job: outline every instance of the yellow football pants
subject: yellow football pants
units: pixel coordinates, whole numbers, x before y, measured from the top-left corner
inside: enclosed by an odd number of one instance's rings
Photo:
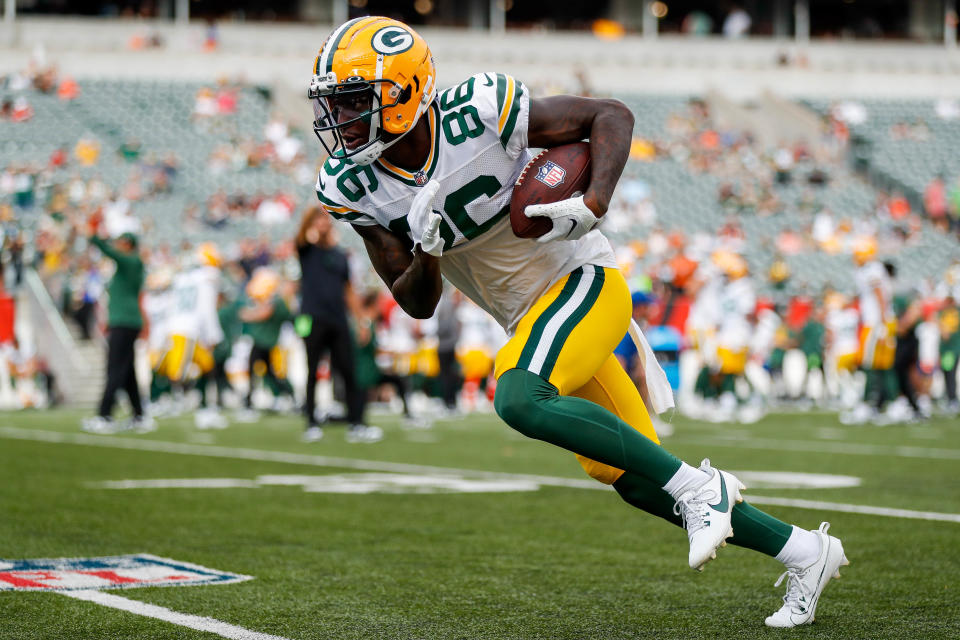
[[[194,340],[181,335],[171,335],[168,340],[168,348],[156,369],[157,373],[166,377],[174,382],[181,382],[191,377],[190,365],[196,365],[200,377],[214,368],[214,361],[212,353]]]
[[[556,387],[561,395],[576,396],[599,404],[655,442],[659,441],[638,390],[613,354],[613,350],[626,334],[632,311],[630,293],[626,281],[617,269],[586,265],[567,275],[550,288],[520,320],[515,334],[498,353],[495,362],[495,374],[497,378],[510,369],[521,368],[540,375]],[[615,482],[624,472],[620,469],[577,455],[579,462],[591,477],[608,484]]]
[[[893,367],[896,349],[896,332],[897,324],[896,320],[891,320],[881,327],[872,327],[862,326],[860,332],[860,363],[863,368],[875,370],[888,370]]]
[[[275,346],[270,351],[269,356],[271,366],[276,377],[281,380],[286,380],[288,373],[288,351],[285,347]]]

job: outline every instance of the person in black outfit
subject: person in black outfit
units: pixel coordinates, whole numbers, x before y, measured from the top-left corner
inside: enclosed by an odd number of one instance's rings
[[[358,389],[355,377],[353,349],[347,314],[348,308],[356,315],[358,302],[350,284],[347,255],[337,247],[330,215],[318,205],[306,210],[296,240],[296,244],[301,270],[301,297],[300,314],[295,325],[305,344],[308,370],[305,407],[306,425],[305,439],[311,441],[319,439],[322,435],[315,413],[316,372],[323,352],[330,352],[331,373],[339,374],[343,384],[347,410],[345,421],[350,424],[348,440],[360,442],[372,442],[382,438],[382,431],[375,427],[369,427],[363,424],[363,391]]]

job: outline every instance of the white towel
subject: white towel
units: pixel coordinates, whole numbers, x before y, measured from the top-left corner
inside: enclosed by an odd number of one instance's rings
[[[661,414],[675,406],[672,388],[666,375],[659,363],[652,349],[635,321],[631,319],[628,331],[637,349],[644,370],[648,392],[655,414]]]

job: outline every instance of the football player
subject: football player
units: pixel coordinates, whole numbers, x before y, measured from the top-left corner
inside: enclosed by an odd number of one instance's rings
[[[859,314],[854,305],[855,300],[846,298],[840,293],[832,292],[826,296],[824,303],[826,310],[826,360],[830,365],[827,370],[836,381],[838,397],[842,406],[849,407],[855,403],[857,394],[853,374],[857,368],[859,345],[858,331],[859,321]]]
[[[876,259],[877,248],[875,239],[870,236],[857,239],[853,247],[853,258],[857,268],[855,275],[861,321],[859,337],[859,366],[866,372],[867,378],[863,402],[850,411],[840,416],[841,422],[848,424],[861,424],[871,420],[875,422],[881,420],[881,411],[887,399],[892,399],[898,395],[895,374],[892,369],[896,350],[897,319],[894,313],[891,278],[884,265]]]
[[[170,380],[172,384],[182,389],[190,380],[204,380],[206,375],[214,366],[212,350],[223,338],[217,312],[221,257],[216,246],[211,243],[203,243],[197,249],[193,261],[195,266],[176,275],[173,280],[166,324],[168,348],[158,368],[158,372]],[[214,411],[202,405],[195,415],[195,425],[202,429],[212,426],[226,426],[222,418]]]
[[[739,401],[735,390],[737,380],[744,377],[749,351],[749,343],[753,328],[749,319],[756,306],[756,298],[747,263],[740,255],[725,250],[714,253],[714,262],[724,271],[725,281],[719,297],[720,320],[717,335],[717,353],[716,360],[719,364],[720,384],[721,393],[714,421],[727,422],[735,419],[742,422],[756,422],[753,418],[746,420],[735,414]]]
[[[440,93],[433,60],[426,42],[406,24],[383,17],[363,17],[346,22],[331,32],[315,60],[309,92],[317,116],[313,127],[330,154],[317,179],[319,201],[335,217],[350,223],[363,239],[372,264],[404,311],[417,318],[431,317],[441,296],[443,277],[496,319],[511,337],[495,357],[495,410],[514,430],[574,452],[589,475],[613,486],[628,503],[687,528],[690,566],[700,570],[727,540],[775,556],[787,565],[788,589],[782,608],[765,620],[769,626],[790,627],[810,623],[822,589],[846,561],[840,541],[827,533],[828,523],[811,532],[790,526],[740,501],[741,481],[704,460],[699,468],[686,464],[661,447],[639,393],[612,353],[631,323],[630,292],[607,239],[595,228],[605,211],[628,156],[633,126],[633,115],[620,101],[561,96],[533,100],[524,84],[502,73],[480,73]],[[513,186],[532,155],[529,147],[551,147],[589,139],[592,159],[590,187],[582,195],[555,203],[526,207],[525,215],[551,218],[552,230],[536,240],[518,238],[511,229],[509,207]]]

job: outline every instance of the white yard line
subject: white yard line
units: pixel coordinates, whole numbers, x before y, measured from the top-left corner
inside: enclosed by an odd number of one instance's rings
[[[8,427],[0,427],[0,437],[11,439],[74,444],[108,448],[125,449],[199,456],[274,462],[312,466],[401,473],[432,474],[454,474],[479,478],[529,480],[545,486],[552,486],[593,489],[598,488],[596,481],[591,480],[463,469],[315,455],[278,451],[170,442],[137,438],[105,436]]]
[[[696,438],[695,444],[709,447],[713,446],[782,451],[799,451],[816,453],[917,458],[952,460],[960,460],[960,450],[896,445],[879,445],[856,443],[824,442],[801,440],[787,440],[756,438],[707,438]],[[678,442],[678,444],[694,444],[685,442]]]
[[[755,504],[760,504],[839,512],[863,514],[898,518],[939,521],[960,523],[960,514],[919,511],[850,504],[797,499],[748,495],[748,502]]]
[[[128,438],[5,427],[0,427],[0,438],[72,444],[188,455],[273,462],[311,466],[403,473],[451,474],[481,478],[527,480],[546,486],[576,488],[594,490],[609,490],[609,486],[591,480],[499,472],[495,472],[312,455],[253,449],[179,443],[135,438]],[[960,523],[960,514],[918,511],[827,502],[748,495],[748,502],[808,509]],[[918,447],[879,447],[883,449],[913,450],[913,456],[903,453],[906,457],[920,457]],[[785,441],[778,449],[797,449],[796,443],[813,444],[802,441]],[[745,445],[716,439],[703,443],[709,445],[724,444],[728,446]],[[921,451],[946,453],[953,452],[960,458],[960,451],[925,449]],[[899,455],[886,452],[872,455]],[[840,443],[820,443],[824,447]],[[804,450],[823,452],[817,448]],[[869,455],[862,451],[855,451],[861,455]],[[858,445],[866,448],[872,445]]]
[[[181,626],[218,635],[233,640],[290,640],[282,637],[253,631],[212,618],[176,612],[166,608],[96,590],[70,590],[56,592],[68,597],[101,605],[139,615],[157,619]]]

